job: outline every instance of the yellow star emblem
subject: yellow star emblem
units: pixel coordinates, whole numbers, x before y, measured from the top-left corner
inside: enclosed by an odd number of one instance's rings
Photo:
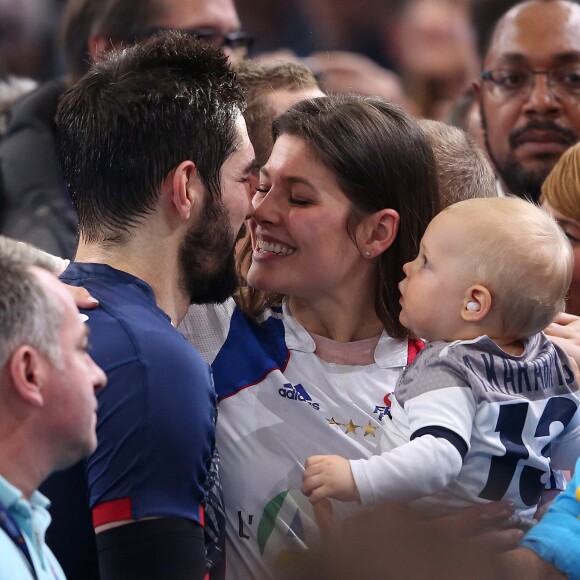
[[[326,419],[331,427],[337,427],[337,428],[341,426],[341,423],[337,422],[334,418],[335,417],[331,417],[331,419]]]
[[[357,428],[360,428],[360,426],[353,423],[352,419],[351,419],[348,424],[346,424],[342,425],[346,428],[345,432],[346,434],[350,433],[355,434]]]
[[[364,437],[371,435],[376,438],[375,431],[378,429],[372,425],[370,421],[369,422],[367,426],[363,426],[362,428],[364,432]]]

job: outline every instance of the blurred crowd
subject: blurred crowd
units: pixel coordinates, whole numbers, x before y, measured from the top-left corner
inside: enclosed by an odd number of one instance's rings
[[[0,393],[0,578],[49,578],[91,579],[169,578],[269,578],[288,571],[288,577],[343,578],[388,572],[391,578],[460,578],[469,565],[472,578],[578,579],[580,523],[580,216],[577,211],[580,192],[580,0],[0,0],[0,286],[0,360],[6,350]],[[456,359],[483,385],[482,396],[464,379],[414,379],[417,393],[404,382],[431,356],[437,362],[459,343],[469,346],[483,338],[487,344],[473,349],[476,371],[466,355]],[[431,511],[427,519],[401,504],[355,513],[380,501],[407,502],[448,490],[459,481],[466,464],[478,474],[466,483],[457,512]],[[396,462],[397,443],[385,454],[383,434],[405,411],[409,462]],[[384,491],[385,474],[365,475],[378,458],[412,471]],[[63,356],[54,356],[22,322],[29,318],[61,345]],[[487,470],[472,466],[480,432]],[[51,298],[61,306],[54,321],[44,315]],[[50,499],[54,522],[43,540],[49,518],[42,490]],[[537,232],[523,220],[528,213],[543,226]],[[28,255],[17,239],[44,250]],[[567,488],[563,472],[577,467]],[[555,249],[539,262],[550,238]],[[542,204],[555,220],[528,202]],[[439,340],[445,354],[430,349]]]
[[[265,59],[281,55],[303,60],[313,69],[326,89],[339,90],[353,89],[364,94],[378,94],[406,104],[411,111],[420,116],[439,119],[445,117],[453,101],[469,88],[478,68],[478,47],[498,15],[515,2],[508,0],[362,0],[356,3],[345,0],[282,0],[275,2],[260,0],[240,0],[237,5],[242,25],[256,40],[250,56]],[[16,76],[42,81],[57,77],[65,72],[64,58],[59,42],[59,23],[65,0],[0,0],[0,74],[5,77]]]

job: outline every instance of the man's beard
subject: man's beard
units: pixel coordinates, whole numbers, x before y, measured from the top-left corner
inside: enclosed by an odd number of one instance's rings
[[[505,163],[499,164],[493,157],[492,159],[502,180],[507,188],[506,193],[515,195],[522,198],[530,200],[535,203],[538,203],[540,198],[542,185],[551,169],[531,170],[525,168],[512,155]]]
[[[531,200],[535,203],[539,203],[542,185],[556,162],[552,155],[545,158],[546,166],[534,169],[524,167],[522,163],[518,161],[512,152],[506,160],[501,162],[495,157],[490,147],[487,135],[487,127],[486,118],[482,110],[481,115],[487,151],[490,157],[507,189],[506,193]],[[570,146],[578,141],[578,137],[573,131],[559,126],[551,121],[531,121],[524,127],[514,131],[509,135],[510,151],[515,150],[520,136],[530,130],[542,130],[554,132],[560,134]]]
[[[192,304],[221,303],[231,296],[237,288],[237,279],[234,254],[234,245],[235,237],[232,231],[227,212],[221,202],[213,203],[206,201],[201,214],[196,224],[190,229],[180,249],[179,259],[183,286]]]

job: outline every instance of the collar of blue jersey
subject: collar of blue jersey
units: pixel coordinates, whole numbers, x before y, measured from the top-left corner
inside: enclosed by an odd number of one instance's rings
[[[407,365],[408,347],[408,340],[402,340],[391,338],[386,332],[383,332],[376,347],[374,356],[376,364],[381,368],[388,368],[403,367]],[[292,315],[290,311],[287,298],[284,298],[282,305],[282,314],[285,330],[285,334],[286,344],[289,349],[301,352],[314,353],[316,346],[314,340],[306,330]]]

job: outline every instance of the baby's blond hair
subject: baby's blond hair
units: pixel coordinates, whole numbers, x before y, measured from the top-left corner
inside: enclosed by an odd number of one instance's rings
[[[580,222],[580,142],[566,150],[552,170],[542,185],[541,201],[546,201],[554,209],[566,216]]]
[[[518,339],[526,338],[544,329],[565,306],[565,298],[570,284],[573,267],[572,249],[566,237],[553,218],[540,208],[520,198],[507,197],[503,198],[470,199],[453,205],[444,210],[458,217],[462,224],[467,224],[473,239],[466,244],[466,256],[473,267],[472,272],[466,272],[472,283],[484,285],[492,294],[493,306],[500,314],[505,335]]]

